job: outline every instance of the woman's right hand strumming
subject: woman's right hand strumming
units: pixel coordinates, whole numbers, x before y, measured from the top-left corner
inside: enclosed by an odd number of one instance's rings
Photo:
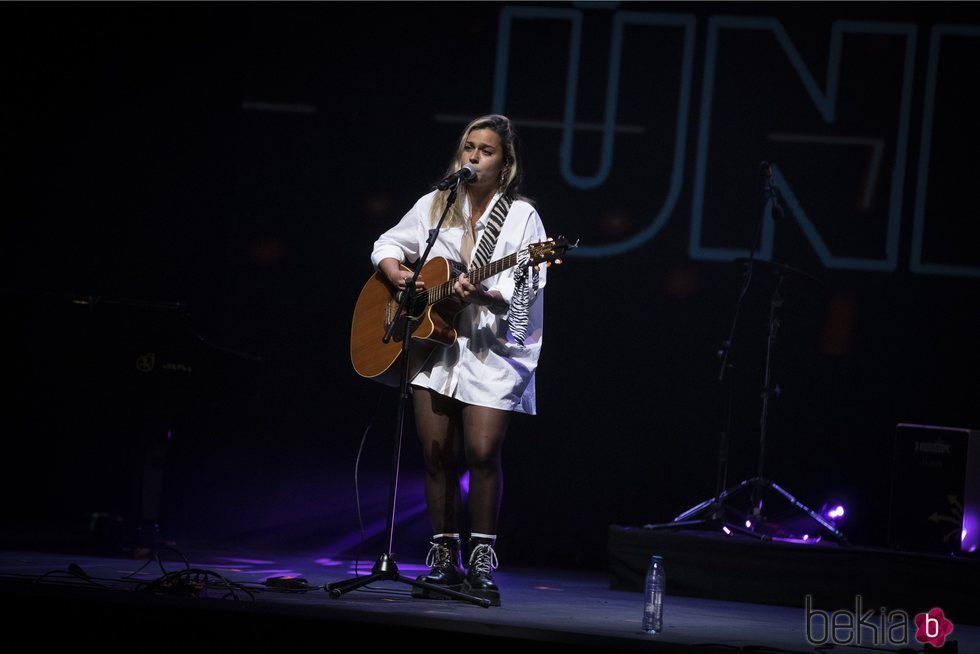
[[[387,278],[391,284],[399,290],[405,290],[406,281],[412,277],[413,273],[402,268],[399,261],[393,258],[385,258],[379,264],[379,269]],[[424,282],[420,279],[416,281],[416,291],[424,289]]]

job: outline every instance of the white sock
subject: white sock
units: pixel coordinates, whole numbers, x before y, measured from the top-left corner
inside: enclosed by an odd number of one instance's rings
[[[460,533],[441,533],[433,535],[433,540],[436,540],[440,538],[452,538],[458,540],[460,539]]]

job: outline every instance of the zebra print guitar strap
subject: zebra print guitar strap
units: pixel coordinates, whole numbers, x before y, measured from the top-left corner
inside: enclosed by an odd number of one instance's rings
[[[509,330],[514,342],[521,346],[524,346],[528,320],[529,307],[538,289],[539,275],[538,271],[528,269],[529,253],[524,247],[517,255],[518,262],[514,275],[515,286],[507,319]],[[471,267],[483,266],[489,263],[498,237],[512,203],[512,198],[506,195],[499,198],[491,213],[475,255],[472,259]]]

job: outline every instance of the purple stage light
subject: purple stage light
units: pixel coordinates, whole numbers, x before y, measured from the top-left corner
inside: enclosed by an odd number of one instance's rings
[[[334,541],[324,544],[321,549],[334,554],[348,551],[358,546],[363,539],[372,538],[385,533],[386,529],[386,518],[381,518],[365,526],[363,537],[360,531],[352,531],[342,535]],[[427,508],[424,499],[397,511],[396,524],[405,524],[425,514]]]
[[[826,502],[820,509],[819,514],[825,519],[832,523],[837,523],[842,521],[846,515],[846,510],[843,504],[835,502]]]
[[[980,516],[971,511],[967,506],[967,510],[963,512],[961,538],[961,551],[971,553],[976,552],[980,546]]]

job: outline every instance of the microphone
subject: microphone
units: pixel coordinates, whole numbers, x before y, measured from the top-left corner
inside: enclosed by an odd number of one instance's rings
[[[784,216],[784,211],[779,201],[778,191],[772,184],[773,173],[771,164],[765,160],[760,163],[760,172],[762,179],[762,197],[764,203],[771,201],[771,215],[774,221],[782,220]]]
[[[450,186],[454,186],[460,180],[467,181],[474,178],[477,173],[476,168],[471,164],[466,164],[457,171],[449,175],[439,182],[435,187],[439,190],[447,190]]]

